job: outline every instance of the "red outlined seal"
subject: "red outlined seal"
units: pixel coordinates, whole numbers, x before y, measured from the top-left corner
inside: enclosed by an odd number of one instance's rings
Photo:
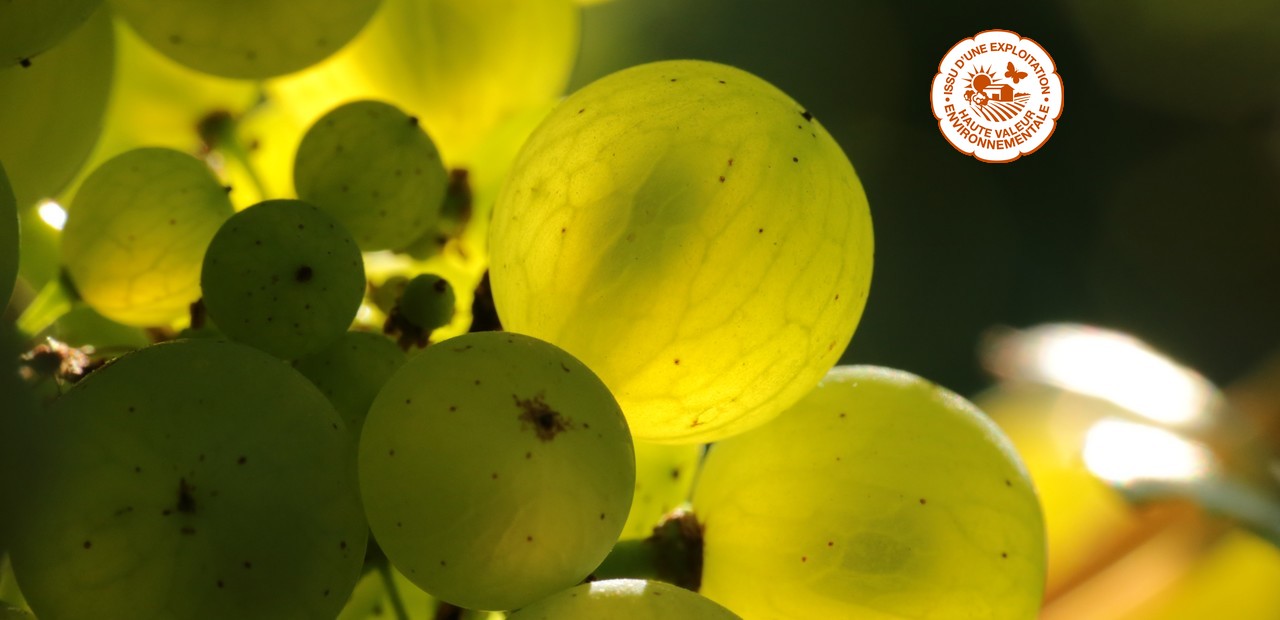
[[[930,90],[932,112],[944,137],[958,150],[987,163],[1007,163],[1034,152],[1045,144],[1055,129],[1063,108],[1063,85],[1052,58],[1037,42],[1006,30],[988,30],[959,42],[948,51],[941,61]]]

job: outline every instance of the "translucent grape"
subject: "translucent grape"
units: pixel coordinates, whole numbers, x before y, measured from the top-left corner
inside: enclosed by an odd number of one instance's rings
[[[604,618],[612,620],[733,620],[740,617],[718,604],[696,593],[663,582],[631,579],[616,579],[583,584],[547,598],[510,615],[510,620],[594,620]]]
[[[347,227],[364,251],[400,248],[435,226],[447,184],[447,174],[434,145],[415,119],[391,105],[375,101],[362,101],[344,105],[325,115],[310,128],[298,148],[293,180],[299,197],[327,211]]]
[[[18,275],[19,253],[19,225],[16,200],[2,162],[0,162],[0,311],[7,307]]]
[[[383,99],[419,117],[446,159],[452,166],[468,160],[472,149],[504,118],[527,107],[551,101],[561,94],[572,70],[580,36],[579,10],[571,0],[386,0],[368,26],[349,46],[319,66],[272,83],[272,93],[295,107],[303,118],[315,118],[336,105],[356,99]]]
[[[703,449],[701,445],[666,445],[637,441],[634,445],[636,457],[636,483],[630,513],[621,535],[621,539],[640,539],[649,537],[662,518],[687,500],[696,474]]]
[[[379,0],[170,0],[160,3],[143,0],[113,0],[112,6],[146,41],[171,58],[198,70],[226,77],[245,78],[265,78],[300,70],[332,54],[352,39],[368,21],[378,6]]]
[[[33,61],[29,67],[7,66],[0,68],[0,155],[6,167],[20,210],[28,209],[40,199],[50,197],[63,188],[85,161],[101,131],[114,69],[114,42],[109,12],[102,8],[57,46]]]
[[[489,332],[463,335],[426,348],[392,376],[371,407],[360,442],[360,487],[373,533],[390,560],[417,585],[442,600],[467,608],[497,610],[519,607],[582,581],[608,553],[625,522],[634,483],[634,457],[624,417],[602,382],[580,362],[547,343],[516,334]]]
[[[361,332],[347,332],[337,341],[325,349],[296,361],[294,366],[326,395],[343,419],[354,438],[358,438],[370,405],[388,379],[405,362],[405,355],[393,342],[381,335]]]
[[[316,352],[335,342],[351,325],[363,297],[365,284],[361,253],[348,232],[329,215],[308,203],[294,200],[272,200],[250,207],[227,220],[214,236],[204,260],[201,282],[209,315],[229,338],[251,344],[283,358],[294,359]]]
[[[66,37],[86,20],[103,0],[8,0],[0,5],[0,68],[17,64],[51,48]]]
[[[12,554],[15,574],[32,608],[42,620],[93,618],[150,618],[219,619],[334,618],[358,579],[367,535],[359,503],[350,437],[332,407],[316,389],[285,363],[236,343],[193,340],[157,345],[123,357],[88,376],[57,401],[47,416],[42,417],[29,453],[34,473],[24,492]]]
[[[704,560],[701,593],[746,617],[977,619],[1022,619],[1035,617],[1041,601],[1046,567],[1044,524],[1035,491],[1012,445],[982,413],[957,395],[908,373],[873,367],[842,367],[832,370],[814,391],[769,425],[712,446],[693,492],[693,508],[704,526]]]
[[[494,298],[504,327],[556,343],[597,371],[618,399],[637,438],[668,443],[709,442],[761,424],[801,398],[839,358],[859,321],[870,283],[873,244],[870,215],[861,184],[842,150],[807,110],[761,79],[728,66],[698,61],[671,61],[640,66],[612,74],[573,94],[548,116],[522,149],[496,203],[490,238]]]
[[[202,161],[181,152],[160,148],[147,148],[130,151],[105,162],[86,179],[69,208],[61,243],[61,258],[83,300],[105,316],[123,324],[143,326],[167,324],[188,313],[190,304],[200,298],[200,273],[204,253],[216,231],[234,213],[226,189]]]

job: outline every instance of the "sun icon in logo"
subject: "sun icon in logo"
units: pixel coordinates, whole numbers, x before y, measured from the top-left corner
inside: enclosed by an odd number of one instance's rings
[[[996,74],[989,65],[986,67],[976,67],[975,70],[969,72],[964,81],[969,84],[964,94],[965,100],[976,106],[985,106],[991,97],[987,92],[988,87],[992,86],[996,81]]]

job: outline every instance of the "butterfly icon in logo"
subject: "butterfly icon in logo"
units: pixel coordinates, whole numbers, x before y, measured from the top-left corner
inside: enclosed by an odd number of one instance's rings
[[[1021,79],[1025,79],[1027,76],[1026,72],[1017,71],[1013,63],[1008,61],[1007,66],[1007,70],[1004,74],[1005,77],[1011,78],[1014,84],[1018,84]]]

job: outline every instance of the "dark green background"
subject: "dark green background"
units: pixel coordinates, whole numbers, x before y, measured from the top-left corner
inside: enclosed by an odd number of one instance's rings
[[[582,53],[571,89],[625,66],[666,58],[697,58],[733,64],[768,79],[812,111],[849,154],[867,191],[875,224],[876,265],[868,308],[843,361],[902,367],[969,394],[990,383],[976,356],[980,338],[992,326],[1024,327],[1048,321],[1084,322],[1129,331],[1225,385],[1254,368],[1280,345],[1280,128],[1280,1],[1102,0],[1025,3],[946,3],[839,0],[617,0],[586,10]],[[980,163],[953,150],[939,133],[929,107],[928,90],[940,58],[959,40],[991,28],[1009,29],[1038,41],[1053,55],[1065,84],[1065,107],[1058,128],[1045,148],[1004,166]]]

